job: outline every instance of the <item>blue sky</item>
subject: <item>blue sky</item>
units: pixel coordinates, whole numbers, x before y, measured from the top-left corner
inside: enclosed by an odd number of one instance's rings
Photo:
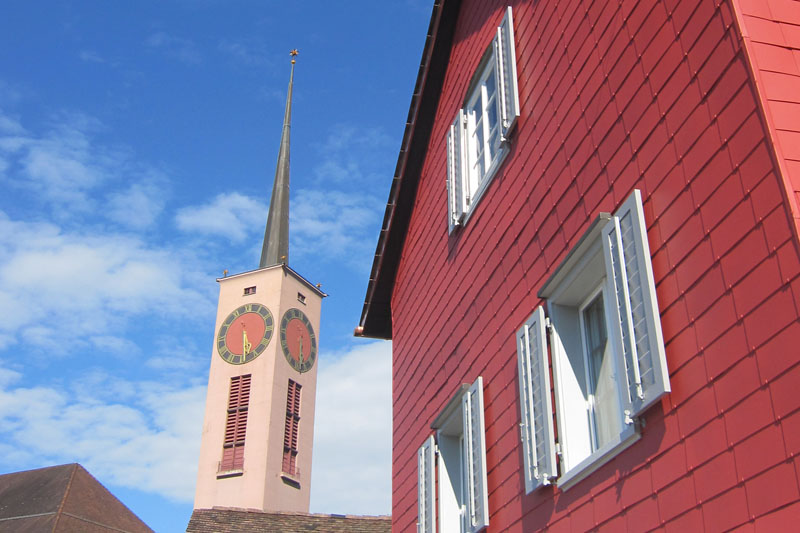
[[[330,294],[323,304],[311,512],[375,514],[390,513],[390,344],[353,339],[423,46],[431,7],[430,0],[307,2],[191,0],[121,2],[16,0],[5,3],[0,21],[0,401],[0,473],[78,461],[157,531],[183,531],[190,516],[218,289],[215,277],[257,267],[277,153],[289,70],[289,49],[298,48],[292,127],[290,266]]]

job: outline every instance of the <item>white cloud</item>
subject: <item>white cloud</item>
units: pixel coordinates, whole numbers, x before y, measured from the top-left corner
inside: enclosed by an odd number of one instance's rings
[[[297,250],[299,255],[310,253],[353,266],[362,267],[363,258],[369,258],[375,246],[374,232],[380,221],[382,202],[375,197],[359,192],[348,193],[330,190],[300,190],[294,198],[290,215],[291,237],[292,241],[290,249]]]
[[[199,64],[202,59],[200,54],[194,42],[190,40],[170,35],[165,32],[161,31],[150,35],[145,41],[146,46],[156,49],[162,49],[171,57],[187,64]]]
[[[1,108],[0,110],[0,133],[5,134],[22,135],[26,133],[20,122],[16,119],[5,114]]]
[[[9,471],[51,463],[79,462],[104,482],[156,493],[177,502],[190,502],[193,496],[206,387],[199,385],[179,389],[151,383],[128,383],[136,399],[132,404],[125,405],[92,394],[96,389],[85,389],[76,395],[51,387],[11,387],[0,379],[0,424],[4,429],[4,440],[0,447],[0,463]]]
[[[266,52],[263,45],[255,42],[251,42],[223,40],[218,45],[219,50],[231,56],[237,61],[242,64],[249,67],[262,67],[270,64],[266,57]]]
[[[126,190],[113,192],[105,205],[105,214],[112,220],[124,226],[139,230],[151,227],[164,208],[166,199],[165,189],[167,188],[166,179],[160,176],[154,176],[148,179],[132,183]]]
[[[179,229],[186,232],[191,232],[202,235],[213,235],[225,237],[235,243],[241,242],[253,232],[257,230],[263,230],[263,224],[266,219],[267,208],[264,203],[235,192],[218,194],[210,203],[198,206],[186,207],[179,210],[176,216],[176,222]]]
[[[160,371],[179,371],[184,372],[188,371],[199,372],[205,371],[208,367],[213,341],[211,335],[207,338],[200,336],[196,338],[182,335],[164,335],[157,337],[155,344],[155,353],[144,362],[147,367]]]
[[[319,162],[315,168],[315,188],[300,189],[292,198],[291,223],[291,250],[298,250],[300,256],[313,252],[315,256],[334,260],[339,265],[343,265],[358,271],[364,271],[369,268],[369,260],[373,252],[385,204],[383,199],[365,192],[372,189],[375,181],[384,179],[392,170],[391,161],[395,153],[395,143],[380,128],[365,128],[347,124],[341,124],[334,127],[326,139],[317,149]]]
[[[140,353],[139,347],[132,341],[123,337],[111,335],[97,335],[95,336],[90,336],[89,340],[97,351],[99,357],[106,357],[107,355],[131,357]]]
[[[107,63],[97,52],[90,50],[83,50],[79,53],[79,57],[83,62],[102,63]]]
[[[311,512],[362,514],[391,513],[391,342],[378,341],[354,346],[347,352],[338,354],[322,353],[317,381]]]
[[[22,374],[18,372],[12,370],[6,369],[0,367],[0,387],[6,386],[18,381],[22,378]]]
[[[88,135],[73,124],[62,124],[43,138],[29,140],[24,147],[25,151],[21,158],[23,184],[40,199],[46,199],[61,205],[69,205],[71,210],[84,211],[91,210],[93,203],[88,196],[87,190],[100,185],[119,163],[119,155],[93,150]]]
[[[0,423],[4,436],[0,444],[0,466],[8,471],[66,462],[79,462],[106,483],[156,493],[177,502],[190,502],[193,497],[206,388],[204,382],[183,387],[148,381],[128,381],[99,372],[89,373],[66,389],[55,386],[15,387],[24,377],[17,372],[0,369]],[[321,353],[317,388],[311,512],[364,514],[389,513],[391,505],[391,342],[373,342],[356,346],[343,353]]]
[[[137,238],[115,234],[97,235],[64,232],[52,224],[13,221],[0,211],[0,314],[4,319],[0,324],[0,335],[4,334],[27,346],[64,354],[78,348],[89,338],[117,337],[135,316],[168,315],[187,319],[214,307],[207,295],[199,293],[193,283],[195,272],[188,258],[173,250],[152,247]]]
[[[329,187],[331,183],[355,185],[370,180],[383,178],[385,173],[377,170],[388,163],[387,171],[391,172],[393,168],[392,156],[396,156],[396,146],[395,141],[378,128],[366,128],[345,124],[341,124],[334,127],[324,143],[318,149],[321,161],[314,169],[318,181]]]
[[[151,225],[164,207],[166,197],[164,193],[168,180],[161,172],[135,162],[126,149],[110,147],[96,143],[93,135],[104,127],[96,120],[81,114],[63,115],[45,134],[35,135],[27,132],[20,123],[0,111],[0,176],[4,175],[9,186],[23,189],[31,195],[33,205],[47,205],[53,208],[52,215],[59,220],[67,220],[76,217],[91,217],[100,212],[113,221],[131,229],[143,229]],[[101,188],[117,185],[122,180],[130,184],[127,189],[110,192],[102,203],[102,209],[98,209],[98,194]]]

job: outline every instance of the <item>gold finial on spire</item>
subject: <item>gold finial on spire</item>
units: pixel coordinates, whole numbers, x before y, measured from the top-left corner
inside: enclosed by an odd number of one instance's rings
[[[295,58],[299,53],[297,49],[292,49],[290,52],[290,56],[292,57],[291,62],[293,64],[295,64],[296,61]]]

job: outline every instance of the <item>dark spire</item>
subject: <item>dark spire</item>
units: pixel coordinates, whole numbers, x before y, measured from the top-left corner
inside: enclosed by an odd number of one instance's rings
[[[290,175],[289,171],[290,151],[290,138],[291,106],[295,57],[298,53],[296,49],[290,52],[291,58],[291,69],[282,134],[275,177],[272,192],[259,268],[288,263],[289,225],[289,195]]]

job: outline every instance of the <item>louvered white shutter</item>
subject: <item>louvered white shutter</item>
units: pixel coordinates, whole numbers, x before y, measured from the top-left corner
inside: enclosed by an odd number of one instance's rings
[[[520,113],[516,64],[513,23],[511,6],[508,6],[502,23],[498,28],[494,43],[496,66],[496,71],[498,75],[498,84],[501,103],[501,135],[505,139],[510,131],[514,126]]]
[[[614,300],[617,311],[617,324],[610,325],[618,346],[618,353],[623,358],[632,416],[639,415],[670,389],[669,379],[658,307],[640,191],[636,189],[603,229],[603,244],[610,295]]]
[[[549,484],[550,479],[556,475],[555,451],[551,394],[551,385],[547,357],[544,309],[540,305],[517,333],[517,342],[521,416],[521,432],[522,436],[526,493],[529,493],[541,485]]]
[[[464,469],[467,486],[466,519],[468,532],[476,532],[489,525],[488,506],[488,494],[487,485],[484,410],[482,377],[478,377],[462,397],[463,431],[463,445]]]
[[[465,117],[464,112],[460,108],[455,120],[449,129],[447,137],[447,153],[448,217],[448,230],[450,234],[462,221],[466,208],[466,200],[464,192],[464,174],[465,170],[464,159],[464,123]]]
[[[435,446],[433,436],[430,436],[418,450],[418,518],[417,529],[418,533],[435,533],[435,505],[434,482],[434,462]]]

